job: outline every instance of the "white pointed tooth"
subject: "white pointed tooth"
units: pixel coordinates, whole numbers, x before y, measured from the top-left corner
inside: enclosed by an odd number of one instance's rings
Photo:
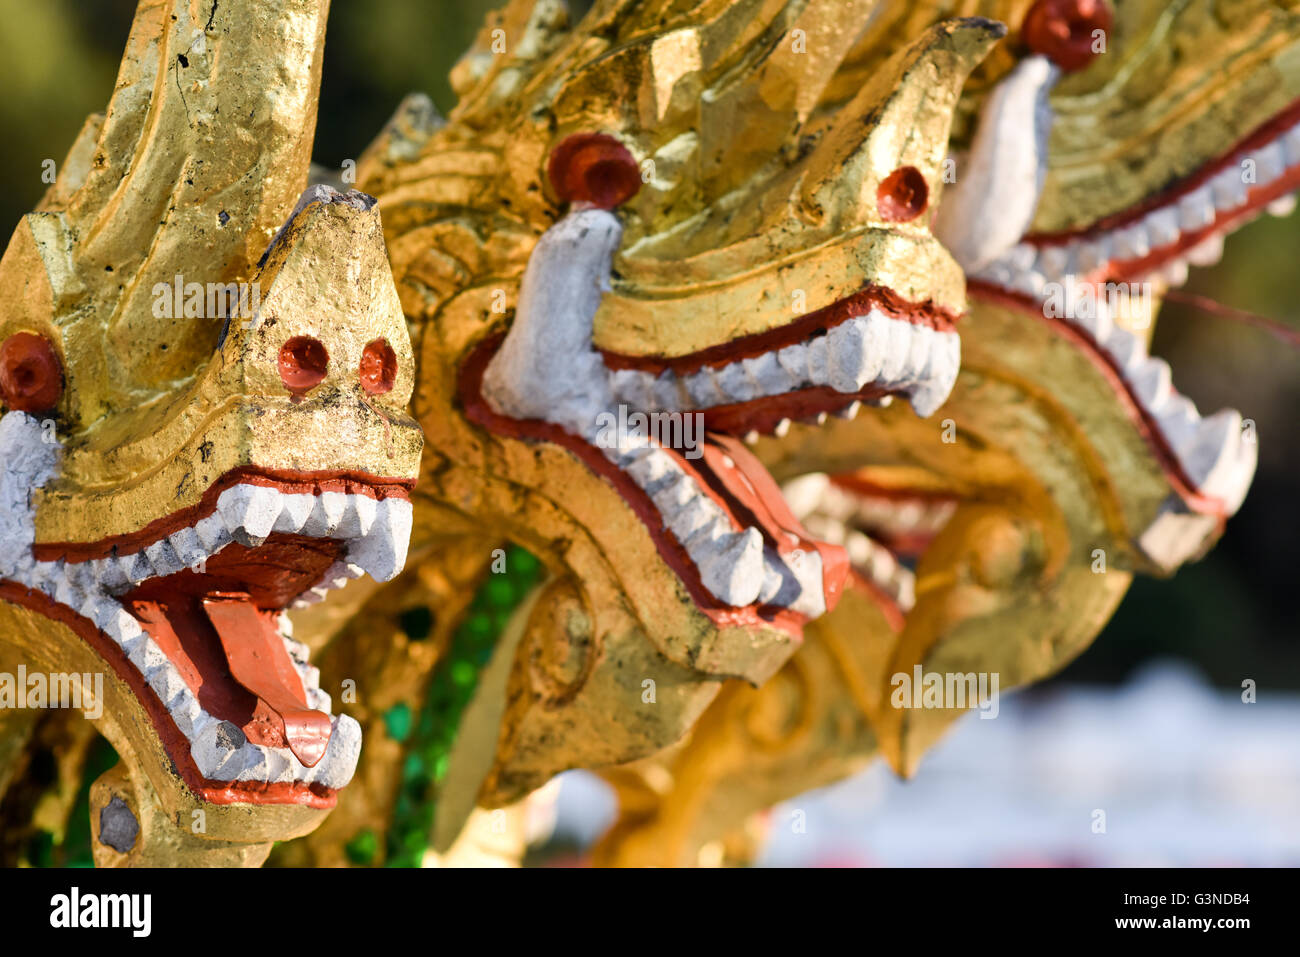
[[[1191,191],[1179,199],[1177,208],[1178,212],[1178,226],[1182,232],[1196,231],[1211,225],[1216,218],[1211,185],[1205,184]]]
[[[1202,419],[1191,400],[1180,394],[1173,394],[1156,413],[1162,434],[1170,446],[1175,450],[1191,444]]]
[[[362,538],[370,531],[377,513],[377,500],[363,494],[348,494],[346,500],[346,508],[334,532],[335,537],[342,539]]]
[[[781,488],[783,498],[793,514],[801,521],[814,512],[826,494],[830,484],[829,477],[823,473],[809,473],[786,482]]]
[[[168,659],[164,664],[149,670],[144,676],[147,682],[157,695],[160,701],[165,705],[187,688],[178,670]]]
[[[326,752],[317,765],[308,770],[307,774],[312,782],[336,789],[345,787],[352,778],[357,765],[362,737],[360,725],[348,715],[339,715],[335,719]]]
[[[646,489],[666,476],[677,471],[670,458],[666,453],[657,452],[640,457],[625,469],[627,473],[640,488]]]
[[[700,550],[700,555],[691,554],[700,572],[702,583],[715,598],[731,607],[743,607],[755,601],[762,586],[764,575],[762,537],[758,529],[752,527],[717,540],[713,548]]]
[[[146,546],[145,553],[158,576],[162,577],[172,574],[185,568],[187,563],[181,561],[167,538]]]
[[[86,595],[79,610],[81,616],[93,622],[98,629],[104,630],[120,606],[115,602],[102,596],[94,591],[89,591]]]
[[[129,654],[140,640],[148,638],[139,622],[129,612],[117,605],[113,615],[99,627]]]
[[[85,600],[85,593],[79,588],[67,577],[63,576],[57,581],[53,597],[58,602],[74,610],[79,609]]]
[[[121,557],[121,566],[125,575],[131,584],[137,584],[155,575],[155,569],[144,551],[140,551]]]
[[[795,379],[779,362],[775,352],[766,352],[757,356],[745,359],[742,363],[748,376],[755,383],[759,396],[780,395],[790,391],[797,385]]]
[[[1040,251],[1030,243],[1020,242],[1013,246],[1000,256],[998,261],[1007,265],[1017,271],[1024,271],[1032,268]]]
[[[1233,515],[1238,511],[1251,484],[1257,466],[1258,450],[1258,442],[1254,439],[1249,440],[1243,435],[1240,442],[1236,459],[1231,468],[1221,473],[1220,479],[1202,490],[1221,499],[1228,514]]]
[[[865,374],[867,369],[867,336],[870,324],[865,318],[851,318],[834,326],[826,336],[829,353],[828,366],[829,386],[842,393],[853,393],[859,391],[866,382]]]
[[[880,371],[876,378],[884,383],[894,383],[898,382],[907,363],[911,347],[913,325],[905,320],[897,319],[884,319],[884,328],[887,334]]]
[[[706,366],[687,376],[683,380],[683,384],[692,408],[707,408],[713,406],[725,404],[728,400],[726,395],[722,390],[716,380],[715,370]]]
[[[1225,211],[1233,210],[1245,204],[1247,197],[1247,185],[1243,179],[1243,169],[1234,161],[1226,168],[1214,176],[1210,183],[1216,208]]]
[[[792,424],[790,418],[783,418],[775,426],[773,433],[777,438],[783,438],[788,434]]]
[[[655,484],[651,497],[661,514],[666,514],[674,512],[687,502],[695,493],[694,485],[685,475],[679,472],[669,473],[661,482]]]
[[[285,639],[285,646],[287,652],[294,661],[300,665],[305,666],[309,660],[310,652],[308,646],[303,643],[295,641],[289,639]]]
[[[743,364],[739,362],[732,362],[721,368],[718,372],[717,381],[729,402],[739,402],[748,401],[756,397],[757,393],[755,386],[746,373]]]
[[[1186,252],[1187,260],[1193,265],[1200,267],[1212,266],[1221,260],[1224,248],[1224,237],[1220,234],[1211,234]]]
[[[301,594],[291,603],[291,607],[296,608],[303,608],[318,604],[325,600],[325,593],[319,591],[313,588]]]
[[[1144,258],[1150,253],[1151,245],[1143,223],[1139,222],[1114,232],[1114,260],[1125,261]]]
[[[127,650],[129,660],[139,670],[142,675],[148,675],[156,669],[170,664],[169,659],[151,639],[146,638],[146,640],[133,643]]]
[[[182,681],[182,686],[165,704],[169,714],[179,730],[188,740],[192,741],[198,731],[203,714],[202,708],[193,692]]]
[[[1276,140],[1256,150],[1253,155],[1256,166],[1256,185],[1263,186],[1271,183],[1285,172],[1286,164],[1282,144]]]
[[[1011,288],[1017,275],[1021,272],[1013,268],[1008,264],[1000,261],[995,261],[973,272],[975,276],[985,281],[1004,288]]]
[[[1139,339],[1132,333],[1122,327],[1115,326],[1105,341],[1105,347],[1107,351],[1113,358],[1120,369],[1126,371],[1134,367],[1145,355],[1145,350]]]
[[[760,435],[757,430],[749,430],[743,437],[743,441],[748,445],[754,445],[759,441]]]
[[[1187,261],[1180,259],[1174,259],[1162,266],[1156,273],[1169,287],[1176,288],[1186,284],[1189,272]]]
[[[1290,167],[1300,165],[1300,123],[1284,134],[1281,140],[1286,164]]]
[[[924,418],[934,413],[946,400],[955,384],[960,367],[960,338],[956,332],[942,332],[935,335],[925,379],[909,393],[909,401],[915,413]]]
[[[912,340],[909,355],[899,381],[903,383],[919,383],[926,377],[931,353],[935,345],[937,333],[932,327],[914,323],[911,334]]]
[[[1138,364],[1128,377],[1132,385],[1134,393],[1146,409],[1153,412],[1159,409],[1171,397],[1172,391],[1171,371],[1167,362],[1160,358],[1149,357]]]
[[[300,532],[315,506],[316,496],[308,493],[292,493],[281,495],[281,509],[272,528],[273,532],[296,534]]]
[[[647,372],[631,369],[616,370],[611,377],[611,388],[616,399],[635,409],[650,409],[653,401],[655,376]]]
[[[828,413],[825,411],[820,411],[815,417],[815,423],[819,426],[824,425],[828,419]]]
[[[1055,280],[1067,275],[1073,274],[1075,270],[1076,252],[1071,244],[1061,244],[1042,247],[1034,264],[1035,270],[1050,280]],[[1030,271],[1028,267],[1021,271]]]
[[[1297,199],[1296,194],[1290,193],[1279,197],[1268,203],[1266,208],[1269,213],[1275,217],[1284,218],[1290,216],[1295,209],[1297,204]]]
[[[850,530],[844,537],[843,543],[852,564],[858,568],[865,571],[869,568],[874,549],[867,536],[855,530]]]
[[[790,374],[797,387],[802,385],[808,381],[808,347],[804,344],[800,343],[785,347],[777,352],[778,363]]]
[[[1151,248],[1156,249],[1176,243],[1180,235],[1177,208],[1165,207],[1151,212],[1145,218],[1145,225]]]
[[[762,583],[756,601],[760,604],[771,603],[780,593],[785,580],[776,564],[764,563]]]
[[[405,562],[412,522],[412,507],[409,501],[391,497],[378,503],[374,524],[369,534],[363,539],[354,542],[348,554],[349,561],[362,567],[376,581],[388,581],[400,572]]]
[[[695,530],[682,544],[693,557],[697,552],[714,550],[717,546],[717,542],[726,536],[733,533],[728,519],[717,509],[710,509],[708,519]]]
[[[807,380],[815,385],[829,385],[829,346],[826,334],[810,340],[807,347]]]
[[[861,401],[856,400],[843,407],[835,413],[836,417],[846,421],[850,421],[856,418],[862,406]]]
[[[1010,287],[1032,298],[1039,298],[1042,294],[1047,281],[1044,275],[1035,270],[1031,270],[1016,274]]]
[[[221,515],[217,513],[208,516],[196,523],[195,532],[206,550],[209,556],[214,555],[231,542],[233,539]]]
[[[1225,484],[1233,469],[1241,444],[1241,416],[1236,410],[1226,409],[1201,420],[1191,441],[1176,449],[1182,465],[1197,488],[1210,494]]]
[[[330,714],[332,707],[332,700],[329,694],[317,688],[307,688],[307,694],[308,704],[314,710],[318,710],[326,714]]]
[[[179,561],[186,567],[193,567],[202,561],[207,557],[207,553],[195,530],[191,528],[183,528],[172,534],[169,538],[172,548]]]
[[[1098,345],[1104,346],[1113,331],[1114,326],[1110,311],[1109,303],[1102,298],[1098,298],[1095,302],[1095,308],[1090,310],[1079,310],[1077,315],[1071,317],[1072,323],[1086,330]]]
[[[251,765],[238,775],[240,780],[246,780],[271,783],[285,783],[294,780],[296,767],[300,767],[288,751],[272,748],[260,748],[261,758],[255,767]]]
[[[664,370],[655,380],[653,389],[654,409],[662,411],[679,411],[685,405],[679,380],[671,370]]]
[[[334,491],[325,491],[316,496],[313,508],[301,530],[302,534],[313,537],[332,537],[347,509],[347,497],[345,493]]]
[[[1080,243],[1076,259],[1079,275],[1087,275],[1108,265],[1111,259],[1113,240],[1109,235],[1102,235]]]
[[[668,517],[667,526],[679,543],[684,543],[716,517],[716,510],[704,501],[705,497],[696,495]]]
[[[280,494],[274,489],[266,487],[241,483],[223,491],[218,500],[218,510],[233,538],[243,545],[260,545],[270,533],[280,512]]]
[[[196,734],[191,746],[191,755],[200,772],[206,777],[217,780],[233,780],[248,766],[251,753],[257,749],[248,745],[247,739],[243,732],[231,722],[223,720],[215,720],[205,724]]]

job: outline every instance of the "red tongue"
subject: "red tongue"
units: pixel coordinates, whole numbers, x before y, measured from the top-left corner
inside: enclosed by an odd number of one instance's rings
[[[271,621],[257,610],[247,596],[236,598],[204,598],[202,603],[206,614],[221,640],[232,676],[245,688],[260,698],[282,722],[284,737],[292,752],[304,766],[313,767],[323,758],[331,733],[330,716],[308,707],[305,689],[280,636]]]
[[[821,556],[824,597],[827,611],[832,610],[838,602],[849,574],[849,561],[845,549],[813,539],[791,512],[773,478],[753,454],[739,441],[727,435],[709,432],[701,446],[707,469],[701,471],[723,485],[734,505],[749,513],[752,523],[739,514],[742,524],[757,524],[782,555],[788,557],[794,552],[815,550]]]

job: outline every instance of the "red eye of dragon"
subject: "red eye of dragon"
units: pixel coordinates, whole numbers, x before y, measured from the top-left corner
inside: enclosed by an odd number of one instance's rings
[[[385,338],[378,338],[367,344],[363,351],[360,363],[359,376],[362,387],[369,395],[380,395],[391,391],[395,382],[397,371],[397,356]]]
[[[559,144],[552,153],[548,165],[548,175],[555,193],[567,202],[583,201],[605,209],[612,209],[629,199],[638,191],[642,181],[639,167],[631,153],[613,137],[605,134],[583,133],[569,136]]]
[[[1094,37],[1097,30],[1108,34],[1113,22],[1112,10],[1105,0],[1037,0],[1026,15],[1021,32],[1024,42],[1034,52],[1046,56],[1064,71],[1073,72],[1085,68],[1096,55],[1094,48]]]
[[[904,166],[895,170],[881,182],[876,193],[879,216],[887,222],[908,222],[924,212],[928,204],[928,186],[922,173],[913,166]]]
[[[295,336],[286,341],[279,352],[278,365],[281,378],[287,389],[296,396],[308,392],[325,378],[328,361],[328,352],[319,340],[306,336]]]
[[[0,349],[0,397],[9,408],[26,412],[38,412],[50,409],[58,402],[63,390],[63,377],[61,363],[51,344],[42,336],[28,332],[20,332],[7,337]]]

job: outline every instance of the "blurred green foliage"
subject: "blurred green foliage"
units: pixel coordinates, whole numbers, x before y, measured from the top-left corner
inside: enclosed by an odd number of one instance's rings
[[[1138,580],[1101,639],[1062,676],[1068,679],[1115,681],[1152,655],[1178,655],[1194,661],[1218,684],[1237,687],[1245,676],[1257,679],[1263,693],[1270,687],[1300,688],[1300,649],[1295,579],[1300,563],[1300,504],[1295,481],[1300,465],[1295,418],[1300,405],[1300,356],[1263,332],[1170,303],[1162,311],[1153,351],[1172,361],[1177,387],[1207,411],[1233,405],[1256,422],[1261,442],[1261,463],[1252,492],[1217,549],[1205,561],[1184,568],[1172,581]],[[134,7],[132,0],[0,0],[0,123],[6,147],[0,153],[0,227],[6,236],[46,189],[40,178],[43,160],[61,161],[87,114],[106,107]],[[316,148],[316,161],[334,167],[360,153],[407,92],[424,90],[445,114],[454,104],[446,74],[470,42],[494,0],[334,0],[327,40]],[[1222,264],[1194,271],[1187,290],[1300,326],[1300,214],[1281,221],[1266,215],[1231,238]]]

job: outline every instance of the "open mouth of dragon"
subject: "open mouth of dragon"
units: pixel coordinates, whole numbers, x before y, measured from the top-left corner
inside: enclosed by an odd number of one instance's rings
[[[307,647],[293,641],[285,608],[321,601],[329,591],[367,573],[379,581],[395,577],[404,563],[411,524],[410,481],[344,473],[292,473],[246,468],[229,472],[210,487],[197,505],[158,519],[137,533],[90,543],[41,543],[0,571],[2,596],[70,626],[110,664],[144,707],[176,768],[194,792],[212,803],[290,803],[329,808],[356,768],[361,730],[351,717],[331,714],[331,698],[319,688],[319,672],[308,663]]]
[[[608,269],[599,260],[582,275],[584,261],[572,245],[603,227],[617,235],[614,217],[597,209],[561,219],[533,253],[512,332],[483,342],[462,366],[461,395],[470,419],[500,434],[560,443],[608,480],[642,519],[662,557],[684,583],[698,607],[720,624],[769,623],[797,634],[804,621],[823,614],[837,601],[849,569],[843,547],[813,537],[792,513],[775,482],[740,439],[766,434],[784,435],[793,420],[822,423],[830,413],[851,418],[863,403],[881,404],[901,395],[923,416],[935,411],[951,391],[960,362],[959,340],[951,317],[932,307],[906,304],[888,290],[871,287],[778,329],[680,358],[651,359],[598,352],[586,331],[572,351],[546,350],[553,363],[539,368],[533,335],[562,315],[587,314],[577,325],[588,327],[595,303],[556,302],[559,295],[591,295]],[[691,420],[700,424],[695,445],[675,441],[653,427],[657,421],[687,425],[671,435],[688,435]],[[602,431],[601,421],[630,423],[638,413],[646,423]],[[546,274],[553,262],[563,278]]]
[[[1243,438],[1242,417],[1230,408],[1203,418],[1191,401],[1173,388],[1170,366],[1162,359],[1150,356],[1143,338],[1112,322],[1105,289],[1151,281],[1168,289],[1185,283],[1189,265],[1208,266],[1219,262],[1227,235],[1265,210],[1283,217],[1292,211],[1300,181],[1300,105],[1298,101],[1201,169],[1133,207],[1069,233],[1028,235],[995,261],[969,277],[971,295],[1007,300],[1039,315],[1051,287],[1093,285],[1097,308],[1046,320],[1056,322],[1083,345],[1130,402],[1136,417],[1180,494],[1195,511],[1229,516],[1238,509],[1253,476],[1257,453],[1256,444]]]

